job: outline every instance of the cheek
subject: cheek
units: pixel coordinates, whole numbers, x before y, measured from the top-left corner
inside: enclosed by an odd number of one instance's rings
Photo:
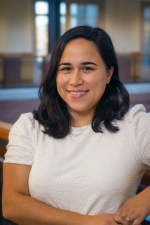
[[[62,78],[58,75],[56,79],[56,83],[58,91],[61,87],[63,87],[63,83],[64,83]]]
[[[108,78],[106,72],[102,72],[104,73],[101,73],[101,75],[97,76],[95,80],[95,84],[98,86],[99,86],[103,89],[104,88],[105,90],[106,85],[108,82]]]
[[[67,81],[67,77],[65,76],[59,75],[58,73],[56,80],[57,89],[60,88],[64,87],[66,85]]]
[[[95,89],[97,88],[101,88],[100,89],[104,87],[106,83],[106,79],[107,81],[106,77],[102,76],[97,75],[99,76],[94,76],[87,79],[86,82]]]
[[[96,77],[90,80],[90,83],[93,88],[92,87],[94,95],[98,97],[97,98],[101,97],[103,94],[106,88],[107,82],[107,77],[105,76],[98,76],[100,77]]]

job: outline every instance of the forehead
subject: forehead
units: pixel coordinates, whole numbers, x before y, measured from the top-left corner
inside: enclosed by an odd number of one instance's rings
[[[62,53],[61,59],[73,57],[74,55],[74,57],[81,56],[79,57],[83,56],[85,57],[87,56],[92,58],[93,57],[100,57],[101,59],[101,56],[98,49],[97,45],[92,41],[82,38],[76,38],[78,39],[74,39],[67,43],[67,44],[64,49]]]
[[[96,43],[90,40],[88,40],[84,38],[77,38],[75,39],[74,39],[68,42],[65,47],[64,50],[67,48],[71,47],[72,45],[72,47],[75,46],[75,47],[80,46],[80,47],[83,46],[81,47],[85,46],[90,48],[91,47],[95,49],[96,50],[98,50],[98,48],[96,44],[94,44]]]

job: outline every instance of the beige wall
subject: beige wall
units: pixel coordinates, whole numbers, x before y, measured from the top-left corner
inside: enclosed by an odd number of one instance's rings
[[[98,0],[76,0],[75,2],[82,4],[85,3],[90,3],[99,4],[99,21],[98,25],[102,28],[108,32],[111,37],[115,47],[115,50],[119,53],[125,53],[138,52],[142,51],[142,24],[143,20],[142,15],[142,10],[141,1],[139,0],[136,1],[132,0],[104,0],[106,1]],[[68,15],[67,22],[67,27],[65,28],[69,29],[69,13]],[[71,0],[66,0],[66,3],[70,3],[73,1]]]
[[[5,51],[6,45],[6,21],[5,23],[6,19],[6,14],[4,4],[4,0],[1,0],[0,3],[0,53],[3,53]]]
[[[105,0],[105,5],[104,22],[104,26],[105,30],[109,33],[112,38],[116,51],[120,53],[123,53],[138,52],[142,50],[141,48],[142,38],[141,34],[142,24],[142,14],[141,3],[140,1],[136,1],[110,0]]]
[[[0,52],[7,53],[28,53],[32,53],[34,50],[34,16],[32,4],[32,0],[0,0]]]
[[[77,0],[73,2],[87,3],[98,3],[100,11],[99,22],[99,26],[105,29],[109,33],[112,38],[115,48],[118,53],[124,53],[137,52],[142,51],[141,42],[142,44],[142,9],[140,0],[139,1],[129,0]],[[34,17],[33,0],[0,0],[0,52],[9,53],[30,53],[34,52],[35,43],[34,26]],[[72,0],[66,0],[67,4],[74,1]],[[67,29],[69,29],[69,23],[67,23]],[[68,22],[69,20],[69,14],[68,16]]]

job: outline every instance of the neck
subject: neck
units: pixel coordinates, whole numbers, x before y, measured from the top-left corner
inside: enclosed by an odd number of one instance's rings
[[[92,114],[89,115],[88,113],[84,112],[81,113],[79,112],[70,111],[71,117],[71,126],[75,127],[79,127],[84,126],[91,124],[92,119],[93,115],[94,114],[90,115]]]

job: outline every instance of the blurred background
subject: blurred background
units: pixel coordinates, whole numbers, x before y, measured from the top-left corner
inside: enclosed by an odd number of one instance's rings
[[[150,1],[138,0],[74,0],[65,0],[67,1],[53,0],[42,1],[36,0],[0,0],[0,88],[13,87],[38,86],[46,72],[52,48],[57,39],[67,30],[78,25],[88,25],[101,27],[108,32],[111,37],[114,44],[118,59],[120,68],[120,77],[123,82],[150,82]]]
[[[67,30],[78,25],[88,25],[101,27],[111,36],[116,52],[119,64],[120,78],[131,94],[131,106],[137,103],[141,103],[145,105],[146,109],[150,111],[150,22],[150,0],[68,0],[64,1],[58,0],[0,0],[0,120],[5,122],[14,123],[21,113],[31,111],[39,106],[38,93],[38,88],[49,67],[49,60],[51,56],[51,51],[57,39]]]
[[[150,1],[145,0],[68,0],[64,1],[58,0],[0,0],[0,120],[7,122],[14,123],[21,113],[31,111],[39,106],[38,95],[38,88],[49,67],[49,60],[51,56],[51,51],[57,39],[67,30],[78,25],[88,25],[101,27],[111,36],[116,52],[119,64],[120,78],[131,94],[131,106],[137,103],[143,103],[149,112],[150,108],[150,95],[147,94],[150,92]]]
[[[131,106],[142,103],[148,112],[150,112],[150,0],[66,0],[64,1],[58,0],[0,0],[0,133],[0,158],[2,162],[6,150],[6,146],[8,139],[8,135],[4,136],[5,130],[9,131],[11,125],[17,120],[21,113],[30,112],[38,108],[39,103],[38,96],[38,88],[49,67],[49,62],[51,55],[51,51],[56,41],[64,32],[73,27],[80,25],[88,25],[101,27],[111,36],[117,55],[119,66],[120,78],[129,92],[131,100]],[[7,221],[2,217],[0,208],[0,224],[13,224],[9,221]],[[149,185],[150,175],[146,178],[143,182],[144,185]],[[149,224],[148,219],[144,221],[144,224]],[[0,182],[2,183],[2,174],[0,174]],[[2,173],[1,164],[0,165],[0,173]],[[4,122],[11,123],[6,125]]]

